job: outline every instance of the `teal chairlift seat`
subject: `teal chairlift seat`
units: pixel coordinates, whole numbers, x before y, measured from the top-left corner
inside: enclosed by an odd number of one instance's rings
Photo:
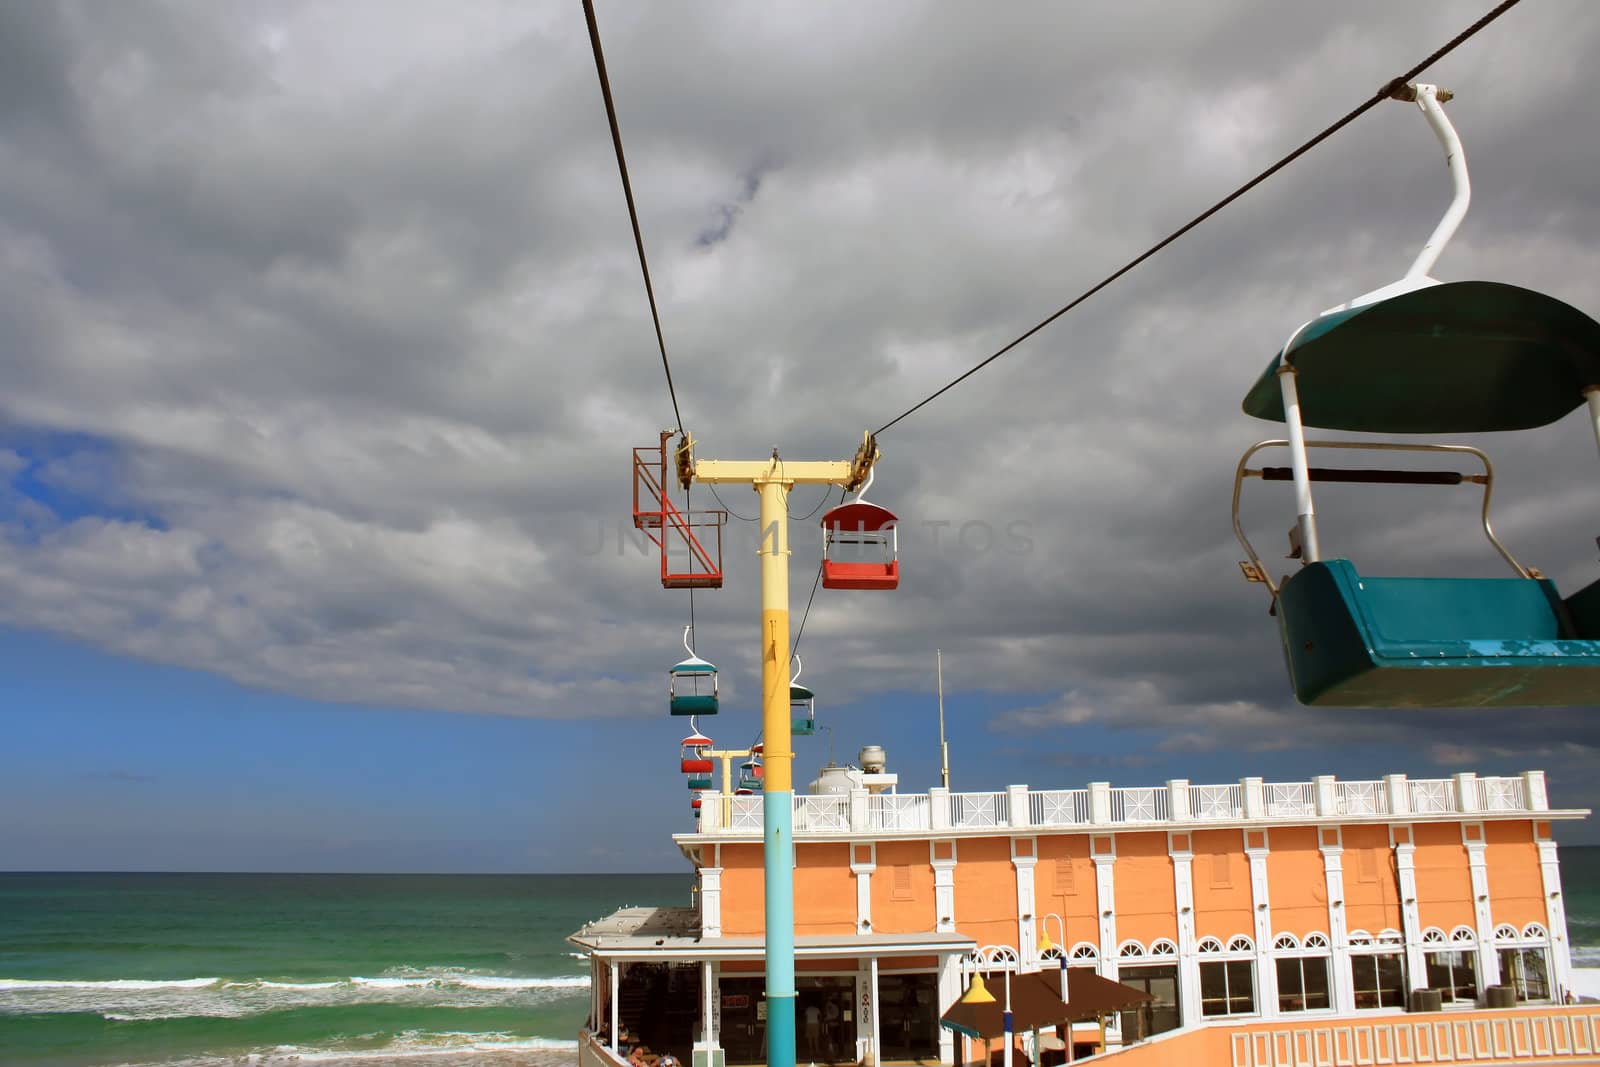
[[[1494,471],[1482,451],[1461,445],[1305,440],[1303,427],[1395,434],[1465,433],[1529,429],[1550,424],[1587,402],[1600,440],[1600,323],[1557,299],[1515,286],[1483,281],[1439,283],[1425,274],[1465,210],[1465,161],[1429,86],[1419,101],[1445,148],[1457,181],[1457,200],[1405,279],[1319,316],[1297,330],[1244,398],[1245,413],[1288,424],[1288,439],[1259,442],[1242,457],[1235,476],[1234,526],[1250,558],[1241,565],[1249,579],[1269,586],[1295,694],[1307,705],[1361,707],[1573,706],[1600,703],[1600,581],[1565,600],[1538,570],[1523,566],[1501,545],[1488,521]],[[1311,486],[1318,481],[1419,486],[1458,485],[1483,487],[1482,530],[1515,574],[1504,579],[1363,575],[1350,560],[1321,556]],[[1295,482],[1298,521],[1291,533],[1291,557],[1302,561],[1299,571],[1275,583],[1243,532],[1239,517],[1240,488],[1245,477]],[[1477,457],[1483,473],[1311,467],[1307,449],[1402,451]],[[1248,467],[1254,453],[1273,446],[1290,449],[1291,468]]]
[[[796,670],[791,680],[790,699],[791,734],[798,736],[811,736],[815,734],[816,727],[815,716],[815,695],[813,691],[797,682],[804,667],[798,656],[794,655]]]
[[[718,711],[718,694],[717,667],[694,653],[689,641],[690,627],[684,627],[684,646],[690,657],[669,667],[669,704],[671,716],[715,715]]]

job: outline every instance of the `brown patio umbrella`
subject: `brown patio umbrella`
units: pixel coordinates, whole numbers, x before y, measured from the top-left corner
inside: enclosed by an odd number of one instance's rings
[[[1059,974],[1055,970],[1011,975],[1010,990],[1014,1033],[1100,1018],[1153,999],[1143,991],[1111,981],[1085,969],[1068,970],[1069,1001],[1064,1004],[1060,996]],[[992,990],[994,1000],[970,1002],[960,999],[940,1018],[941,1026],[977,1039],[984,1040],[1004,1036],[1004,1002],[1003,979],[995,979]]]

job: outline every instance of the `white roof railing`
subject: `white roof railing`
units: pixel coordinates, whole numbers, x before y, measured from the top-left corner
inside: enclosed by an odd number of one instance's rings
[[[1330,775],[1299,782],[1268,783],[1253,777],[1227,784],[1195,785],[1181,778],[1156,787],[1116,788],[1098,781],[1083,789],[1033,790],[1021,784],[996,792],[954,792],[936,787],[925,793],[872,793],[860,788],[847,794],[795,795],[795,832],[808,834],[906,834],[985,829],[1133,827],[1172,825],[1306,822],[1324,819],[1437,817],[1444,815],[1550,812],[1543,771],[1529,771],[1517,776],[1478,776],[1468,771],[1441,779],[1411,779],[1401,773],[1374,780],[1340,781]],[[762,829],[762,797],[704,792],[698,833],[751,834]]]

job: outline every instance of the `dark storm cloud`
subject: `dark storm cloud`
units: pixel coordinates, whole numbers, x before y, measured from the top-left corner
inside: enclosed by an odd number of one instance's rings
[[[96,478],[102,513],[44,521],[8,505],[0,620],[315,698],[527,715],[642,714],[686,612],[627,541],[626,450],[672,422],[583,25],[568,5],[459,5],[448,22],[427,6],[137,4],[0,9],[0,425],[31,434],[94,434],[116,457],[57,462],[58,477]],[[683,413],[707,456],[831,457],[1025,329],[1333,119],[1482,13],[1479,5],[1010,5],[999,10],[908,4],[732,8],[683,4],[601,5],[600,21]],[[1278,431],[1239,412],[1239,398],[1292,328],[1320,309],[1400,276],[1449,197],[1436,145],[1414,108],[1387,104],[1007,357],[888,433],[874,498],[901,512],[906,579],[898,596],[819,595],[804,640],[843,701],[926,684],[927,649],[958,650],[968,680],[1022,703],[995,727],[1054,739],[1088,722],[1145,736],[1162,751],[1380,744],[1430,759],[1582,766],[1600,740],[1584,714],[1547,712],[1534,732],[1513,716],[1405,717],[1366,713],[1309,716],[1290,702],[1265,596],[1239,579],[1227,508],[1234,464],[1245,445]],[[1595,310],[1592,65],[1600,11],[1575,3],[1521,6],[1440,65],[1476,181],[1474,210],[1435,273],[1516,281]],[[1515,550],[1573,589],[1592,577],[1593,446],[1576,416],[1544,431],[1489,440],[1503,476],[1496,526]],[[1327,541],[1398,567],[1494,573],[1468,501],[1328,493]],[[729,588],[696,599],[701,647],[716,650],[736,696],[757,668],[745,637],[755,595],[747,546],[729,550]],[[1281,556],[1289,497],[1253,485],[1245,517],[1264,556]],[[795,524],[795,589],[810,578],[818,536],[814,520]],[[753,513],[749,491],[726,490],[731,507]]]

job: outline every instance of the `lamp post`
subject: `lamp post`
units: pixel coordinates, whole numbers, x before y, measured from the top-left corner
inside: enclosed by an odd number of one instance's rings
[[[1068,949],[1065,936],[1064,917],[1055,913],[1048,913],[1041,916],[1041,920],[1056,919],[1060,938],[1060,945],[1053,945],[1049,939],[1048,922],[1043,922],[1044,933],[1037,950],[1041,956],[1052,948],[1058,948],[1060,987],[1060,994],[1063,1004],[1069,1003],[1068,966]]]

